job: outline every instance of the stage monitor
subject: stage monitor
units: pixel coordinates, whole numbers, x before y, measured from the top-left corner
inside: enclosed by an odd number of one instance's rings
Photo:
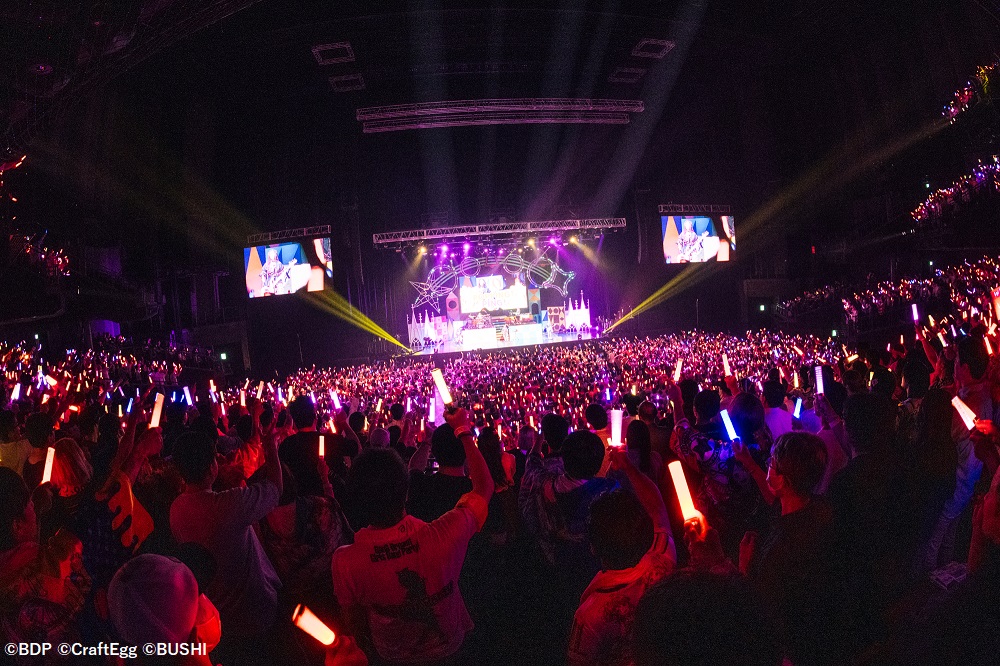
[[[528,306],[527,287],[519,274],[512,276],[495,275],[462,278],[459,293],[462,314],[477,313],[485,309],[491,312],[505,310],[525,310]],[[506,284],[509,279],[511,284]]]
[[[311,292],[322,291],[325,285],[325,278],[332,278],[332,261],[329,238],[316,238],[293,242],[244,248],[245,281],[249,297],[254,298],[295,293],[303,290]]]
[[[663,239],[663,248],[666,264],[701,263],[715,261],[729,261],[731,252],[735,250],[735,241],[734,218],[730,216],[686,216],[662,215],[661,220]]]

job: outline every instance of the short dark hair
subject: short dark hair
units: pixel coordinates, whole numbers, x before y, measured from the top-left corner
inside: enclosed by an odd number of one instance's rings
[[[235,428],[240,441],[247,442],[252,438],[254,429],[253,417],[248,414],[244,414],[235,422]]]
[[[362,525],[369,524],[377,528],[386,528],[396,524],[403,515],[408,488],[408,477],[406,468],[398,453],[394,449],[382,448],[369,448],[362,452],[353,462],[346,479],[346,494],[351,506],[356,507]]]
[[[360,434],[364,427],[366,417],[363,412],[357,411],[350,414],[348,418],[348,424],[355,433]]]
[[[315,407],[310,397],[305,395],[300,395],[291,402],[288,407],[288,411],[296,428],[300,430],[314,426],[316,422],[316,414]]]
[[[52,419],[47,413],[35,413],[28,416],[25,422],[25,437],[34,448],[43,448],[47,447],[54,428],[54,424]]]
[[[633,655],[636,666],[699,666],[704,665],[779,666],[783,658],[777,632],[759,600],[745,581],[738,576],[684,571],[672,574],[647,590],[637,605],[633,627]]]
[[[989,356],[986,351],[984,343],[980,338],[967,337],[960,339],[957,346],[959,364],[967,366],[973,379],[978,380],[982,379],[986,373],[989,362]]]
[[[766,406],[773,409],[781,407],[784,402],[785,396],[785,388],[779,381],[768,381],[763,383],[763,395]]]
[[[747,444],[753,442],[755,435],[765,424],[765,418],[763,405],[759,399],[751,393],[744,392],[735,396],[729,405],[729,413],[738,436]]]
[[[30,493],[23,479],[14,471],[5,467],[0,467],[0,552],[5,552],[17,545],[13,527],[14,520],[23,518],[28,503],[30,499]]]
[[[618,489],[599,496],[590,506],[590,516],[588,526],[588,536],[594,552],[604,565],[613,570],[627,569],[635,566],[652,546],[654,535],[654,528],[652,520],[639,501],[630,490]]]
[[[173,447],[172,460],[185,482],[190,483],[198,483],[204,480],[210,472],[212,464],[215,458],[215,444],[207,434],[199,431],[189,431],[178,437]]]
[[[805,496],[813,493],[823,478],[827,464],[827,454],[824,442],[818,436],[805,432],[798,431],[783,434],[774,444],[771,451],[774,471],[784,476],[796,494]]]
[[[587,406],[585,413],[586,421],[596,430],[601,430],[607,427],[608,423],[608,416],[605,408],[601,405],[594,403]]]
[[[4,409],[5,410],[0,410],[0,441],[10,441],[14,436],[17,425],[16,416],[12,411]]]
[[[405,406],[399,403],[393,403],[390,408],[390,415],[393,420],[398,420],[402,419],[405,414]]]
[[[563,445],[569,433],[569,423],[562,417],[554,413],[548,413],[542,417],[540,426],[545,441],[552,450],[559,451]]]
[[[599,436],[592,432],[585,430],[577,430],[566,437],[561,450],[565,473],[576,480],[591,479],[599,472],[603,463],[605,452],[604,445]]]
[[[905,383],[907,392],[910,397],[917,398],[923,398],[930,387],[930,369],[926,363],[916,359],[910,359],[904,365],[902,371],[902,376]]]
[[[882,394],[855,394],[845,401],[843,418],[845,427],[856,452],[866,452],[874,450],[881,444],[889,443],[894,437],[896,412],[894,404]]]
[[[637,415],[642,420],[651,422],[655,421],[658,411],[655,405],[651,402],[647,400],[642,402],[637,409]]]
[[[717,390],[704,390],[695,395],[693,402],[693,407],[696,417],[700,420],[707,422],[719,414],[721,407],[721,396]]]
[[[438,464],[445,467],[458,467],[464,465],[466,461],[466,455],[464,447],[459,438],[455,436],[454,429],[448,424],[444,424],[434,430],[431,439],[431,452]]]

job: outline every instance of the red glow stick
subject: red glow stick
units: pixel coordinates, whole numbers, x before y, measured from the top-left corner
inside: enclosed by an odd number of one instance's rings
[[[42,479],[42,483],[47,483],[51,481],[51,478],[54,461],[54,457],[56,452],[54,447],[49,446],[47,450],[45,462]]]
[[[971,431],[975,426],[977,419],[976,415],[972,409],[957,396],[956,396],[951,399],[952,404],[967,428]]]
[[[320,458],[325,458],[325,436],[320,434],[319,439],[319,446],[318,453]]]
[[[155,398],[155,402],[150,423],[150,427],[153,428],[159,427],[165,395],[157,393]]]
[[[676,460],[669,463],[668,467],[682,511],[682,515],[685,521],[695,518],[701,517],[701,513],[695,508],[683,470],[682,463]]]
[[[293,610],[292,620],[295,625],[324,645],[329,646],[335,642],[336,638],[336,634],[304,605],[300,604]]]

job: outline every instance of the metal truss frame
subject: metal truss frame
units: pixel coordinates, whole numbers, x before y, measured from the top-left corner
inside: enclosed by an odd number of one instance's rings
[[[253,245],[267,242],[289,240],[308,237],[329,235],[331,232],[331,225],[321,225],[315,226],[254,234],[248,236],[247,241],[248,245]]]
[[[626,228],[626,218],[587,218],[581,219],[508,222],[397,231],[373,234],[373,242],[375,246],[402,245],[457,238],[491,237],[502,237],[556,232],[577,231],[612,230]]]
[[[659,204],[659,214],[676,214],[699,213],[712,213],[731,214],[731,205],[697,204]]]
[[[356,119],[363,122],[367,121],[461,114],[525,112],[529,113],[594,112],[641,113],[645,108],[642,100],[589,99],[577,98],[510,98],[502,99],[462,100],[415,103],[361,108],[356,111]]]

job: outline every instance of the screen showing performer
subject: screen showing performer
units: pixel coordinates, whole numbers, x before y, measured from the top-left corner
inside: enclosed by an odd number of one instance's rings
[[[528,307],[527,288],[521,275],[517,274],[513,276],[495,275],[468,277],[462,277],[459,293],[462,314],[490,311],[526,309]]]
[[[729,261],[731,252],[735,250],[736,241],[735,237],[734,218],[730,216],[722,216],[716,219],[706,216],[681,216],[663,215],[661,219],[663,238],[663,249],[666,262],[671,264],[684,263],[699,263],[713,261]]]
[[[288,243],[244,248],[244,262],[246,286],[250,298],[289,294],[304,290],[312,292],[324,290],[324,276],[332,277],[332,261],[329,249],[329,239],[315,239],[304,244],[296,243]]]

